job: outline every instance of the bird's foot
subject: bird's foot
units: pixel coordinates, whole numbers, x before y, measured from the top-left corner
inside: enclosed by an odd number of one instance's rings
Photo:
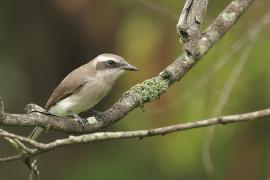
[[[98,121],[102,121],[106,120],[106,118],[103,112],[101,112],[91,109],[90,112],[92,115],[96,117]]]
[[[78,122],[80,126],[83,126],[87,124],[89,122],[87,120],[83,118],[76,114],[73,114],[74,119]]]

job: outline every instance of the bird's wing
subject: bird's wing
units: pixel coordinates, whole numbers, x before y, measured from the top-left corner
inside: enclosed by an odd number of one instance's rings
[[[67,97],[79,91],[89,80],[89,77],[87,80],[86,75],[87,71],[77,71],[80,69],[76,69],[67,76],[66,77],[56,88],[48,100],[45,106],[45,109],[48,110],[54,105],[58,102]]]

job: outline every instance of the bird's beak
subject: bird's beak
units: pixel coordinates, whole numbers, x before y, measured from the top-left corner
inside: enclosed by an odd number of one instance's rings
[[[126,65],[121,66],[121,69],[128,71],[138,71],[139,69],[138,68],[134,66],[129,64],[124,64]]]

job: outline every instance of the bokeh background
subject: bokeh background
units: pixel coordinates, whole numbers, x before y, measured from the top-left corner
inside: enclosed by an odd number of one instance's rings
[[[118,54],[124,57],[131,63],[140,68],[139,72],[125,74],[117,83],[108,97],[95,107],[100,111],[109,107],[130,87],[157,74],[177,57],[181,52],[181,45],[176,34],[175,27],[184,4],[184,0],[60,0],[38,1],[34,0],[20,1],[9,1],[0,1],[0,95],[4,100],[6,112],[23,113],[24,106],[29,103],[35,103],[43,106],[54,88],[70,71],[102,53],[107,52]],[[152,137],[141,140],[133,139],[98,142],[84,145],[79,145],[58,149],[38,157],[42,179],[84,180],[89,179],[188,179],[242,179],[249,180],[270,178],[270,121],[263,120],[216,127],[209,147],[214,169],[211,175],[207,173],[203,159],[205,155],[204,145],[209,133],[209,128],[195,129],[163,136]],[[270,104],[270,51],[270,27],[266,24],[259,32],[253,28],[262,26],[261,19],[269,10],[269,0],[257,0],[237,23],[209,53],[179,82],[174,85],[157,101],[147,104],[144,109],[137,109],[130,113],[121,121],[108,129],[112,131],[144,129],[192,121],[212,117],[219,106],[219,101],[230,77],[235,80],[224,107],[220,108],[218,115],[235,114],[267,108]],[[0,179],[27,179],[29,169],[21,162],[0,163]],[[205,27],[209,25],[230,0],[209,1]],[[0,156],[10,155],[16,153],[6,142],[0,141]],[[68,135],[50,131],[39,140],[48,141]],[[25,135],[31,132],[32,128],[19,128],[1,127],[7,130]],[[244,64],[238,63],[248,51],[249,47],[251,51]],[[238,66],[239,76],[232,74]]]

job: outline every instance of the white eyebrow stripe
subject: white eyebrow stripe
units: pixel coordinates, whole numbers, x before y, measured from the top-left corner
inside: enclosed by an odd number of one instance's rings
[[[108,54],[103,54],[101,55],[100,55],[96,58],[98,58],[98,61],[102,61],[113,60],[117,62],[119,62],[119,59],[113,56],[107,55]]]

